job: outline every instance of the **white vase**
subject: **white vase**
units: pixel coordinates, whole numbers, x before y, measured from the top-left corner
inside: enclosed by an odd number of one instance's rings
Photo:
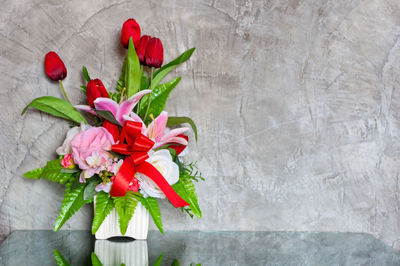
[[[121,265],[122,262],[127,266],[148,266],[148,256],[147,241],[138,240],[129,242],[114,242],[107,240],[96,240],[95,243],[95,251],[94,251],[98,258],[104,266],[108,266]]]
[[[119,217],[114,207],[114,209],[111,212],[105,219],[97,231],[95,235],[95,239],[107,239],[113,237],[122,237],[120,236],[130,237],[139,240],[143,240],[147,239],[148,230],[149,222],[149,213],[147,209],[139,202],[138,203],[133,216],[129,223],[126,233],[123,235],[121,234],[118,219],[119,221]],[[96,202],[96,197],[94,201]],[[95,208],[96,203],[94,207]]]

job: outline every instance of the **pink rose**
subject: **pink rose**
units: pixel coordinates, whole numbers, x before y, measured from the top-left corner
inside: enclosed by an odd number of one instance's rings
[[[106,169],[109,163],[109,160],[113,158],[112,154],[107,151],[111,151],[111,147],[114,143],[113,137],[105,128],[101,127],[92,127],[74,136],[71,142],[72,155],[74,162],[78,164],[79,168],[84,171],[82,171],[80,181],[85,183],[85,179],[92,177],[94,174],[98,174],[102,171]]]
[[[61,161],[61,164],[63,168],[72,169],[74,166],[74,162],[72,158],[71,154],[66,154]]]

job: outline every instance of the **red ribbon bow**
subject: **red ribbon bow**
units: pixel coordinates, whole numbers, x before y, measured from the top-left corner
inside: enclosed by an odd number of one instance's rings
[[[154,142],[150,139],[142,134],[141,135],[142,123],[139,122],[127,121],[123,127],[121,133],[119,140],[119,144],[112,145],[112,151],[122,154],[127,155],[117,174],[110,191],[110,195],[113,197],[117,197],[124,196],[128,189],[129,185],[135,177],[134,176],[136,172],[142,173],[154,181],[156,184],[162,191],[173,205],[175,207],[182,207],[190,205],[180,197],[173,189],[157,169],[145,160],[149,158],[148,151],[154,146]],[[124,144],[124,140],[126,140],[126,144]]]

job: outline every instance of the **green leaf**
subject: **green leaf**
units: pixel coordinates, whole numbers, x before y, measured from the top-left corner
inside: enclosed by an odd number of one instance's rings
[[[153,78],[150,83],[150,89],[153,90],[166,75],[173,69],[174,69],[174,66],[169,66],[171,67],[166,68],[162,71],[156,76],[153,76]]]
[[[141,202],[149,212],[153,219],[154,223],[162,234],[164,233],[162,225],[161,214],[158,203],[156,199],[151,197],[146,197],[148,198],[141,198],[140,200]]]
[[[205,181],[205,180],[198,168],[196,162],[189,163],[183,162],[180,161],[178,156],[175,161],[176,165],[177,163],[179,167],[179,179],[184,181],[189,180],[199,182],[200,180]]]
[[[189,203],[189,207],[193,214],[197,216],[199,218],[201,218],[202,214],[198,203],[198,200],[195,188],[191,180],[188,180],[184,181],[180,179],[177,183],[175,183],[172,187],[177,194],[184,200],[188,203]]]
[[[172,61],[165,65],[160,68],[154,75],[155,76],[159,75],[162,72],[166,69],[170,69],[170,71],[177,66],[182,63],[186,61],[190,58],[193,53],[195,49],[195,47],[194,47],[190,49],[181,54],[181,55]]]
[[[70,265],[58,250],[54,250],[53,253],[54,253],[54,257],[58,266],[70,266]]]
[[[141,81],[142,73],[141,75],[140,63],[137,55],[135,49],[132,39],[130,37],[128,49],[128,54],[126,59],[125,78],[126,95],[128,99],[129,98],[139,91],[141,86]]]
[[[31,107],[50,114],[54,116],[59,117],[76,122],[77,123],[83,122],[88,123],[85,119],[71,104],[59,98],[51,96],[44,96],[35,99],[24,108],[21,114],[22,116],[26,112],[29,107]]]
[[[153,265],[154,266],[161,266],[161,264],[163,257],[163,253],[161,253]]]
[[[144,71],[142,71],[141,83],[141,87],[140,90],[143,90],[148,88],[149,84],[149,80],[147,76],[146,76]]]
[[[98,115],[112,123],[117,125],[121,126],[112,113],[113,112],[108,111],[98,110],[94,110]]]
[[[84,66],[82,66],[82,72],[85,79],[89,82],[91,79],[88,72],[86,67]]]
[[[121,96],[121,92],[117,91],[118,92],[109,92],[109,98],[118,103],[120,102]]]
[[[70,180],[73,174],[74,173],[68,173],[63,171],[66,170],[62,167],[61,163],[61,159],[58,159],[54,160],[48,161],[41,174],[41,178],[43,178],[57,183],[64,184],[69,180]]]
[[[150,95],[151,99],[150,106],[148,113],[149,114],[153,114],[154,117],[157,117],[164,109],[168,97],[170,93],[176,86],[180,81],[182,77],[179,77],[166,83],[161,84],[153,89]],[[140,105],[139,112],[138,112],[141,117],[144,117],[148,104],[149,95],[144,95],[143,100]]]
[[[130,221],[135,211],[138,202],[134,192],[128,190],[124,197],[114,197],[113,200],[115,205],[116,211],[119,217],[119,222],[121,234],[123,235],[125,234],[128,227]]]
[[[124,59],[126,60],[124,60],[120,76],[118,81],[117,82],[116,91],[121,92],[125,86],[125,80],[126,64],[127,58]]]
[[[91,257],[92,265],[95,266],[103,266],[103,265],[97,256],[94,252],[91,253]]]
[[[197,141],[197,128],[194,122],[191,118],[183,116],[181,117],[170,116],[168,117],[167,126],[172,126],[179,125],[184,123],[188,123],[191,126],[195,136],[195,140]]]
[[[82,171],[77,168],[68,169],[70,168],[68,168],[65,168],[61,169],[61,172],[66,173],[76,173]]]
[[[88,183],[84,190],[84,194],[83,198],[85,201],[88,200],[93,200],[94,197],[97,193],[95,189],[97,185],[97,183],[95,182],[92,182]]]
[[[175,149],[169,148],[166,149],[170,152],[173,162],[174,161],[175,161],[177,157],[177,153]]]
[[[95,234],[105,219],[113,209],[114,207],[114,202],[112,198],[110,197],[109,193],[106,193],[102,191],[97,194],[96,200],[94,217],[92,225],[92,234]]]
[[[83,198],[84,190],[87,184],[85,183],[84,183],[73,189],[66,189],[60,212],[56,220],[54,231],[58,231],[69,218],[84,205],[91,202],[91,200],[89,200],[85,201]]]
[[[25,173],[24,172],[24,177],[31,179],[40,179],[41,176],[43,171],[43,168],[36,168],[38,169],[34,169]]]
[[[82,92],[85,94],[87,93],[87,86],[81,85],[83,86],[80,86]]]

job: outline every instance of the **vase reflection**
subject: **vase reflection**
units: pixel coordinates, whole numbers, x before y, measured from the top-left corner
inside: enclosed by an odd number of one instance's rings
[[[91,264],[94,266],[149,266],[147,240],[135,240],[128,238],[117,237],[110,240],[96,240],[94,250],[91,254]],[[58,250],[54,250],[54,257],[58,266],[65,266],[70,264]],[[164,254],[162,252],[152,266],[160,266],[163,261]],[[171,264],[171,265],[175,266],[179,265],[179,261],[175,258]],[[192,263],[189,266],[201,266],[200,262],[196,264]]]
[[[145,266],[149,265],[148,260],[148,254],[147,241],[143,240],[128,241],[119,242],[108,240],[95,240],[95,248],[94,252],[101,263],[105,266],[111,266],[124,264],[128,266]]]

